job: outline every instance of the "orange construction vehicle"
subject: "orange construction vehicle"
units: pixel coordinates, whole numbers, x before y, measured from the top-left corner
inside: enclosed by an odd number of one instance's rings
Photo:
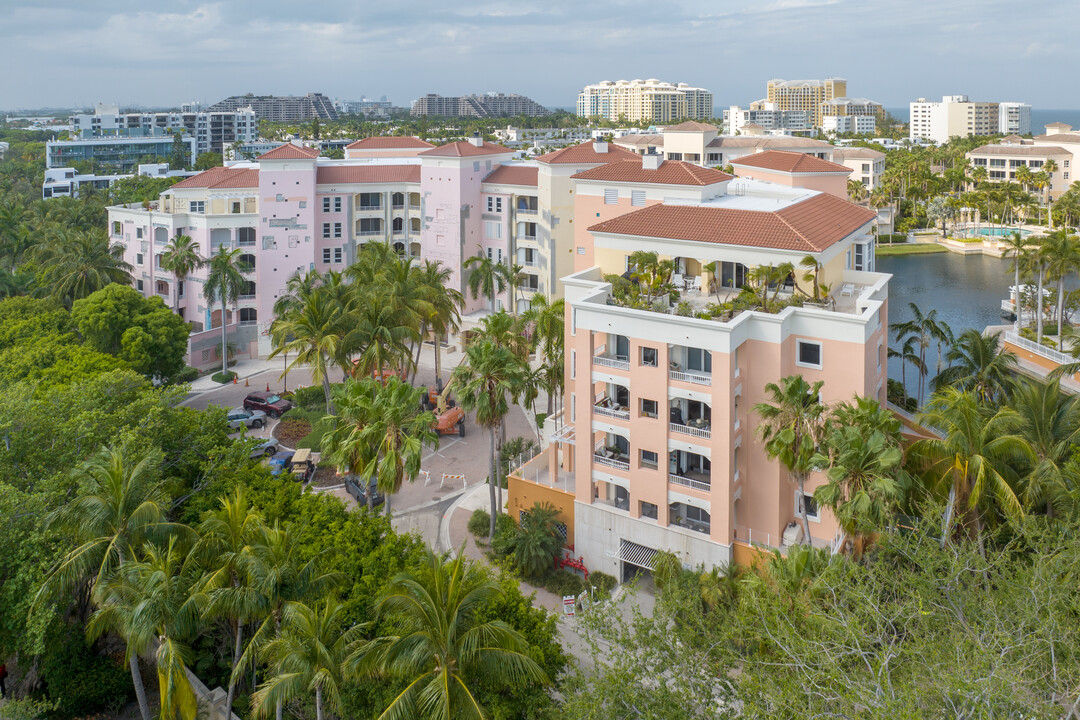
[[[456,406],[449,394],[450,385],[448,384],[438,396],[433,392],[429,392],[428,399],[434,406],[433,410],[436,416],[436,421],[434,428],[439,435],[446,435],[457,434],[461,437],[465,437],[465,413],[460,407]]]

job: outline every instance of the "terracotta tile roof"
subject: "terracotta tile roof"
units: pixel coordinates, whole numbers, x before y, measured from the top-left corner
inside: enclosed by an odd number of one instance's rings
[[[607,153],[598,153],[594,148],[594,141],[588,141],[583,143],[551,152],[536,158],[540,162],[547,164],[602,164],[620,160],[638,157],[636,153],[611,143],[607,143]]]
[[[528,186],[535,187],[538,183],[538,167],[532,166],[500,165],[483,179],[484,183],[508,185]]]
[[[1032,156],[1037,157],[1051,155],[1059,155],[1070,154],[1061,147],[1047,146],[1005,146],[993,144],[994,145],[985,145],[969,151],[968,155],[1001,155]]]
[[[870,148],[862,147],[852,147],[842,148],[838,147],[833,150],[833,158],[846,159],[872,159],[877,160],[885,157],[885,153]]]
[[[257,188],[259,173],[258,169],[238,168],[216,167],[186,179],[173,185],[170,189],[205,188]]]
[[[676,125],[665,127],[663,132],[688,132],[719,131],[716,126],[689,120]]]
[[[1053,135],[1047,135],[1045,134],[1032,137],[1034,141],[1062,142],[1071,144],[1074,143],[1080,143],[1080,132],[1060,132]]]
[[[771,248],[806,253],[821,252],[874,220],[877,213],[826,193],[819,193],[803,201],[778,211],[765,211],[718,207],[658,204],[588,227],[589,232],[744,246]]]
[[[802,148],[815,148],[830,149],[834,147],[828,143],[812,139],[792,136],[720,136],[709,142],[707,147],[726,147],[731,148],[760,147],[770,149],[778,149],[795,147]]]
[[[613,143],[621,145],[632,145],[636,146],[643,145],[650,145],[663,146],[663,136],[660,134],[629,134],[615,139]]]
[[[301,159],[313,159],[318,157],[319,153],[318,149],[302,147],[286,143],[258,157],[257,160],[278,160]]]
[[[1012,134],[1002,138],[999,142],[1003,143],[1016,144],[1020,144],[1023,142],[1024,138],[1016,134]]]
[[[1065,123],[1061,122],[1053,122],[1048,124],[1043,127],[1062,128],[1067,128],[1071,129],[1071,126]]]
[[[772,150],[768,150],[730,161],[732,165],[758,168],[785,173],[836,173],[851,174],[851,169],[846,166],[820,159],[806,153]]]
[[[325,166],[317,168],[316,184],[384,183],[420,183],[421,171],[421,166],[417,164],[411,165],[341,165]]]
[[[686,162],[668,161],[661,162],[657,169],[645,169],[640,159],[631,159],[610,163],[580,172],[572,176],[576,179],[605,181],[619,183],[623,182],[634,183],[653,183],[679,185],[704,186],[731,180],[733,176],[715,169],[700,167]]]
[[[456,141],[424,151],[419,155],[428,156],[455,157],[465,157],[509,153],[514,151],[502,146],[485,141],[478,147],[467,141]]]
[[[346,149],[384,150],[389,149],[430,149],[436,146],[417,137],[407,136],[374,136],[361,139],[348,145]]]

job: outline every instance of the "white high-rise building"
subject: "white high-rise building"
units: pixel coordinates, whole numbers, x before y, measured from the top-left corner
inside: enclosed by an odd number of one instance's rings
[[[665,122],[683,119],[706,120],[713,117],[713,95],[710,91],[683,83],[673,84],[654,79],[606,81],[586,86],[579,94],[576,115],[584,117],[596,116],[617,122],[622,118],[630,122],[650,121]]]
[[[931,101],[921,98],[910,104],[909,136],[912,141],[930,141],[940,144],[948,142],[950,138],[1000,134],[1027,134],[1031,132],[1030,106],[1020,103],[974,102],[965,95],[943,96],[940,102]]]
[[[1026,135],[1032,133],[1031,120],[1031,105],[1019,102],[1001,102],[999,106],[999,123],[998,132],[1007,135]]]

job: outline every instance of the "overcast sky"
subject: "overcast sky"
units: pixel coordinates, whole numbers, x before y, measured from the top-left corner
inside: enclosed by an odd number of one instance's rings
[[[582,85],[602,80],[653,78],[702,86],[712,90],[717,105],[745,104],[764,95],[767,79],[848,78],[848,95],[870,97],[892,108],[916,98],[965,93],[975,99],[1024,101],[1038,108],[1080,108],[1080,0],[771,0],[623,0],[609,3],[574,0],[392,0],[314,1],[255,0],[147,2],[143,0],[0,0],[0,108],[88,106],[99,101],[127,105],[172,106],[191,99],[213,102],[232,94],[300,94],[319,91],[333,98],[386,97],[403,106],[424,93],[519,92],[549,106],[572,106]]]

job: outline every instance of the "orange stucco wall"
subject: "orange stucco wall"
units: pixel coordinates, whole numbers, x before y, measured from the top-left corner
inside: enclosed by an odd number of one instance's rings
[[[558,519],[567,525],[567,544],[571,546],[574,542],[574,498],[572,494],[553,488],[526,481],[511,475],[508,478],[508,512],[516,522],[520,516],[520,511],[530,509],[536,502],[549,503],[559,510]]]

